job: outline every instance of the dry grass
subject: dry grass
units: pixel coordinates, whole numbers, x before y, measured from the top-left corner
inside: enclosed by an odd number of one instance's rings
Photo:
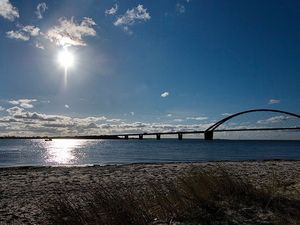
[[[249,180],[233,176],[223,169],[219,167],[218,171],[212,171],[208,173],[191,173],[176,180],[178,181],[161,184],[149,182],[145,188],[137,190],[133,187],[128,187],[123,189],[117,188],[113,185],[104,185],[94,188],[80,196],[68,196],[55,200],[51,200],[45,211],[47,220],[43,223],[51,224],[104,225],[141,225],[158,223],[158,221],[165,221],[158,224],[202,224],[207,225],[226,224],[300,224],[300,201],[295,199],[288,198],[283,195],[281,189],[280,182],[276,181],[274,177],[269,179],[274,179],[269,187],[262,189],[255,188]]]

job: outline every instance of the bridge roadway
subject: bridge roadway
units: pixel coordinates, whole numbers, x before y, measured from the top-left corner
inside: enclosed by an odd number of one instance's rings
[[[138,137],[139,139],[143,139],[144,136],[156,136],[156,140],[160,140],[162,135],[178,135],[178,139],[181,140],[183,139],[183,135],[186,134],[206,134],[206,132],[211,132],[209,131],[175,131],[173,132],[159,132],[139,133],[121,134],[115,135],[118,137],[122,137],[125,139],[129,139],[129,137]],[[288,128],[282,127],[284,128],[251,128],[231,129],[225,129],[215,130],[212,132],[232,132],[251,131],[270,131],[289,130],[300,130],[300,127],[292,127]],[[207,140],[211,140],[213,139],[209,139],[205,138]]]

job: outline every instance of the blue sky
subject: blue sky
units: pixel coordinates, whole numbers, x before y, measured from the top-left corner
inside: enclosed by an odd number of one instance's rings
[[[0,0],[0,130],[2,134],[12,135],[51,134],[87,134],[158,130],[205,128],[214,121],[223,118],[225,113],[232,113],[252,108],[274,108],[299,113],[300,109],[299,73],[300,45],[300,1],[238,1],[166,0],[156,1],[60,0],[42,1]],[[65,69],[58,61],[58,54],[63,51],[69,51],[74,56],[74,64],[68,68],[67,80],[65,80]]]

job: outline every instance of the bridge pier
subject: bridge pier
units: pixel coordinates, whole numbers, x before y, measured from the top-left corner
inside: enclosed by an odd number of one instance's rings
[[[183,137],[182,133],[178,133],[178,140],[182,140],[183,138]]]
[[[141,140],[143,139],[143,135],[141,133],[139,136],[140,141]]]
[[[205,131],[204,134],[204,139],[207,140],[213,140],[213,131]]]
[[[128,135],[124,135],[124,139],[128,140],[129,139]]]
[[[161,139],[161,135],[160,134],[156,134],[156,140],[160,140]]]

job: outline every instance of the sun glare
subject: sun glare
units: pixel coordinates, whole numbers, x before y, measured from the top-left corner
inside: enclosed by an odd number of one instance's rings
[[[72,162],[76,162],[79,158],[76,155],[76,149],[80,149],[82,146],[86,144],[86,140],[59,139],[55,139],[55,140],[47,142],[42,142],[42,143],[47,150],[47,152],[46,161],[50,163],[61,164],[68,164]]]
[[[65,70],[66,70],[74,65],[74,55],[66,49],[65,49],[61,51],[58,56],[58,61],[61,66],[65,68]]]

